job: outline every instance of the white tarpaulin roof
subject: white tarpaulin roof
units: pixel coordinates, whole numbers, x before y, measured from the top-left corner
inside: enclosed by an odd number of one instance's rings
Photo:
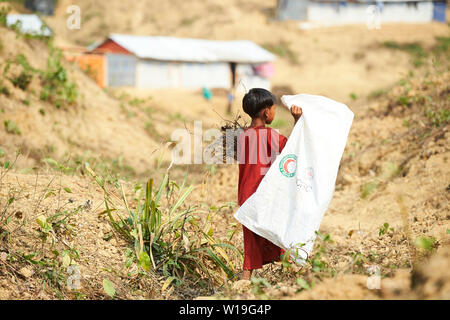
[[[20,32],[26,34],[39,35],[43,36],[47,36],[47,37],[52,35],[52,31],[48,28],[38,16],[33,14],[8,14],[7,17],[7,26],[11,26],[15,24],[20,21],[21,26],[20,28]]]
[[[113,34],[109,38],[138,57],[144,59],[149,59],[165,61],[207,62],[226,62],[249,63],[259,63],[271,61],[275,59],[274,55],[251,41],[224,41],[182,38],[151,36],[136,36]]]

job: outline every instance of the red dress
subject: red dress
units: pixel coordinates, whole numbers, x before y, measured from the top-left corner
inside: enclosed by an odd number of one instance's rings
[[[240,136],[238,142],[239,177],[238,196],[238,204],[241,206],[257,189],[261,181],[275,159],[284,147],[288,139],[275,130],[263,126],[246,129]],[[243,226],[244,244],[244,264],[243,269],[248,270],[259,269],[265,264],[280,260],[280,257],[283,252],[282,249]]]

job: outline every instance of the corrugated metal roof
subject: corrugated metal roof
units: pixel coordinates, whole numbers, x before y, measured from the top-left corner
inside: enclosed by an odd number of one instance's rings
[[[260,63],[274,60],[276,56],[251,41],[224,41],[197,39],[167,37],[151,36],[137,36],[116,34],[112,34],[109,38],[117,43],[140,58],[164,61],[208,62],[226,62],[249,63]]]
[[[11,26],[15,24],[20,21],[21,25],[20,29],[21,33],[28,34],[46,36],[51,36],[52,32],[43,22],[37,15],[31,14],[8,14],[7,17],[7,26]]]

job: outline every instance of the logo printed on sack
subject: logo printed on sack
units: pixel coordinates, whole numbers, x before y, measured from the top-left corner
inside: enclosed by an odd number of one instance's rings
[[[294,177],[297,169],[297,156],[293,154],[291,154],[286,156],[280,161],[279,168],[281,173],[285,176],[289,178],[290,178]]]
[[[312,190],[312,184],[314,176],[314,169],[311,167],[307,167],[309,168],[304,169],[303,173],[301,177],[297,179],[297,185],[301,190],[302,188],[307,192],[311,192]]]

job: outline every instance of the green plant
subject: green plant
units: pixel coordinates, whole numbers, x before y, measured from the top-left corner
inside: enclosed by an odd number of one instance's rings
[[[0,241],[4,240],[4,239],[10,235],[10,233],[7,228],[7,227],[11,222],[14,218],[14,213],[8,212],[10,207],[11,207],[16,200],[16,198],[20,195],[20,191],[19,193],[9,192],[7,196],[4,200],[5,200],[5,202],[1,201],[0,204],[1,205],[0,210]],[[8,170],[9,164],[8,165],[1,169],[7,171]]]
[[[15,161],[6,161],[4,165],[0,170],[0,187],[4,196],[0,197],[0,243],[6,244],[5,240],[9,243],[6,261],[10,271],[24,277],[23,271],[15,271],[24,269],[31,276],[42,284],[42,290],[51,289],[59,299],[67,299],[67,290],[69,271],[69,267],[76,267],[76,261],[80,259],[79,251],[71,243],[66,241],[76,236],[70,218],[82,209],[78,207],[74,209],[65,208],[74,201],[70,200],[60,208],[59,202],[55,213],[49,217],[37,212],[44,212],[42,201],[50,197],[57,196],[58,191],[50,188],[53,178],[42,191],[40,195],[36,194],[36,188],[33,196],[26,192],[23,187],[18,188],[3,183],[3,179],[14,166],[20,154],[17,151]],[[29,231],[33,230],[33,234],[28,234],[30,238],[24,248],[34,248],[30,251],[21,252],[18,246],[12,244],[17,242],[16,234],[21,233],[27,234],[27,230],[22,227],[28,224],[28,220],[19,209],[19,201],[29,201],[30,209],[27,213],[29,217],[34,217],[38,235],[41,239],[41,249],[37,248],[28,244],[34,242],[34,226],[29,226]],[[60,187],[60,192],[71,192],[69,188]],[[0,159],[6,158],[5,152],[0,151]],[[49,248],[46,240],[51,237],[52,241]],[[6,191],[2,186],[7,186]]]
[[[365,199],[376,189],[377,185],[375,182],[369,182],[364,184],[363,184],[360,189],[360,195],[362,199]]]
[[[15,59],[15,63],[22,67],[21,73],[17,76],[12,77],[8,77],[7,74],[13,61],[9,60],[7,62],[3,72],[4,76],[9,79],[14,86],[26,91],[33,78],[33,73],[36,73],[36,70],[31,67],[27,59],[23,54],[19,54]]]
[[[23,54],[19,54],[14,61],[8,60],[2,74],[10,80],[14,86],[21,88],[23,90],[27,89],[33,78],[33,74],[37,74],[41,78],[42,87],[40,95],[40,99],[55,104],[57,108],[68,105],[73,105],[77,101],[78,95],[78,91],[76,85],[68,80],[67,71],[62,64],[62,52],[58,49],[52,48],[54,47],[49,43],[49,56],[47,62],[47,68],[43,70],[36,69],[31,66],[27,59]],[[17,76],[12,78],[7,75],[11,65],[14,63],[21,66],[23,71]],[[3,88],[2,92],[7,93]]]
[[[363,264],[367,262],[367,258],[360,252],[358,251],[354,251],[356,252],[351,252],[350,255],[352,258],[352,266],[356,266],[358,271],[361,271],[363,268]]]
[[[33,270],[33,274],[41,279],[43,287],[48,286],[52,289],[61,300],[65,297],[64,293],[67,289],[66,288],[68,277],[67,269],[70,265],[74,265],[74,260],[79,258],[79,254],[77,250],[73,249],[69,249],[61,252],[53,249],[48,256],[42,256],[41,252],[23,253],[25,252],[12,252],[10,255],[10,262],[21,262],[28,265],[28,269]]]
[[[78,91],[75,83],[69,81],[67,75],[67,71],[62,65],[62,52],[58,49],[49,46],[50,53],[47,64],[47,69],[40,72],[43,84],[40,98],[44,101],[48,101],[55,104],[57,108],[66,105],[72,105],[77,101],[78,95]]]
[[[86,67],[80,69],[86,74],[86,75],[95,80],[97,79],[98,75],[98,71],[94,69],[93,69],[91,65],[87,65]]]
[[[251,280],[252,287],[252,291],[255,296],[259,296],[259,298],[266,299],[268,298],[265,292],[265,289],[269,289],[272,287],[268,281],[264,278],[256,278],[252,277]]]
[[[17,125],[14,121],[10,120],[5,120],[4,123],[4,125],[6,132],[10,134],[21,135],[21,132]]]
[[[20,74],[20,75],[15,78],[11,79],[11,81],[15,87],[17,87],[25,91],[28,87],[32,80],[32,75],[24,71],[23,70]]]
[[[335,274],[335,270],[331,268],[326,258],[326,254],[328,253],[328,248],[330,244],[335,243],[331,238],[330,234],[325,234],[325,235],[318,231],[316,231],[317,241],[315,250],[313,256],[309,258],[308,263],[310,266],[310,270],[314,273],[315,277],[320,279],[324,276],[332,276]]]
[[[398,176],[402,173],[402,169],[399,166],[392,162],[389,162],[385,164],[385,166],[383,176],[383,177],[387,179],[394,178]]]
[[[442,109],[437,111],[438,112],[433,112],[429,107],[425,112],[426,117],[429,119],[434,126],[439,128],[440,127],[447,124],[450,120],[450,110],[446,109]]]
[[[0,12],[0,25],[8,28],[16,33],[16,38],[31,39],[35,39],[47,42],[52,39],[52,35],[48,36],[44,35],[50,29],[44,20],[40,28],[40,32],[34,32],[24,31],[22,27],[22,21],[18,20],[17,22],[13,24],[8,26],[6,18],[11,9],[8,7],[6,8],[2,8]],[[5,2],[5,0],[1,0],[0,2]],[[19,0],[15,2],[20,2]]]
[[[70,170],[65,174],[72,174],[77,173],[83,175],[87,172],[85,166],[87,165],[96,172],[103,176],[108,178],[110,182],[119,180],[119,175],[123,180],[128,180],[133,177],[138,177],[136,170],[124,160],[122,156],[120,156],[117,158],[110,158],[102,157],[91,155],[91,151],[87,151],[84,155],[77,155],[69,159],[67,166]],[[75,141],[69,140],[69,143],[76,143]]]
[[[379,236],[381,236],[387,234],[388,231],[392,231],[393,233],[394,229],[389,227],[389,223],[384,223],[379,229]]]
[[[306,290],[310,290],[312,286],[312,283],[310,284],[305,280],[301,278],[297,278],[296,280],[296,284],[301,287],[300,288],[298,291]]]
[[[20,65],[21,65],[24,71],[28,73],[29,72],[36,72],[37,70],[32,67],[29,63],[28,60],[25,55],[21,54],[19,54],[16,58],[16,62]]]
[[[14,204],[16,201],[22,194],[23,189],[18,190],[10,189],[6,195],[0,199],[0,243],[3,241],[8,239],[12,236],[11,231],[7,226],[12,223],[14,219],[18,217],[17,212],[10,209],[14,208]],[[0,169],[0,186],[4,176],[9,172],[14,165],[11,165],[8,160]]]
[[[169,113],[168,118],[171,121],[175,121],[186,122],[186,120],[181,113],[177,112],[178,113]]]
[[[112,298],[113,298],[116,296],[116,292],[114,284],[109,280],[108,279],[104,279],[102,283],[103,284],[103,288],[106,294]]]
[[[0,26],[7,27],[7,15],[10,13],[11,9],[9,6],[2,6],[0,9]]]
[[[118,180],[110,184],[106,178],[99,177],[89,166],[85,167],[103,190],[105,196],[104,201],[107,215],[112,226],[117,232],[133,246],[136,260],[145,272],[154,272],[161,273],[172,283],[178,286],[188,279],[199,281],[203,279],[219,281],[223,281],[221,269],[229,279],[234,277],[234,266],[225,249],[238,250],[226,243],[219,243],[213,238],[212,219],[222,208],[210,208],[210,212],[202,226],[199,218],[194,215],[196,208],[190,207],[183,207],[187,198],[195,188],[193,186],[185,187],[186,179],[181,186],[170,180],[168,174],[164,176],[158,188],[154,190],[154,179],[149,179],[144,190],[136,185],[137,198],[133,198],[135,202],[131,207],[122,185]],[[164,193],[166,205],[162,205]],[[116,202],[120,198],[121,206]]]
[[[435,249],[436,245],[436,238],[432,237],[419,237],[415,239],[414,244],[417,248],[422,249],[426,251],[432,251]]]
[[[143,99],[133,98],[130,102],[129,100],[129,104],[132,106],[138,106],[138,107],[142,105],[144,102],[145,104],[145,100]]]
[[[85,208],[85,205],[81,205],[76,208],[72,210],[61,210],[64,208],[61,208],[53,215],[48,218],[42,215],[41,215],[36,218],[36,222],[39,227],[39,237],[45,242],[50,234],[55,236],[59,233],[61,233],[64,231],[68,231],[68,233],[72,233],[72,227],[69,222],[70,218],[80,212]],[[51,190],[44,196],[47,198],[55,195],[55,191]],[[66,193],[71,193],[70,189],[66,188],[63,188]]]
[[[211,164],[206,166],[206,170],[209,174],[211,177],[215,175],[217,170],[217,165],[215,164]]]
[[[409,107],[411,106],[411,98],[407,96],[402,96],[398,98],[397,101],[399,104]]]

